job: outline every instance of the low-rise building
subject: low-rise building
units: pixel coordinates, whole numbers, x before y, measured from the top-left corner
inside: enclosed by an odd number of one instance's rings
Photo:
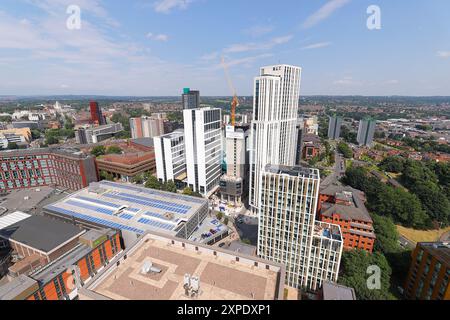
[[[137,237],[148,231],[155,231],[182,238],[188,239],[200,226],[208,216],[209,209],[207,200],[179,194],[150,189],[131,184],[103,181],[92,184],[87,188],[72,194],[63,199],[43,208],[47,214],[71,221],[75,220],[79,223],[91,228],[100,227],[108,227],[120,230],[127,235],[129,240],[125,239],[126,244],[134,242]]]
[[[283,299],[285,271],[285,267],[281,264],[247,255],[164,235],[159,233],[147,232],[132,246],[124,251],[119,257],[117,263],[111,263],[90,282],[79,295],[80,300],[226,300],[274,300]]]
[[[156,172],[156,168],[155,153],[151,151],[152,152],[138,152],[134,153],[112,154],[101,156],[96,159],[98,170],[112,175],[115,179],[119,179],[124,182],[131,182],[134,176],[147,172],[153,173]]]
[[[319,219],[324,222],[337,224],[341,227],[344,243],[344,248],[348,249],[357,248],[363,249],[372,253],[376,237],[374,232],[373,221],[362,200],[363,196],[361,191],[348,187],[332,184],[324,189],[320,189],[320,204],[318,208]]]

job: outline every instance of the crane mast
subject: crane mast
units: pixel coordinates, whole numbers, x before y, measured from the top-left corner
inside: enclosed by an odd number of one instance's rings
[[[239,105],[239,100],[234,86],[230,76],[229,74],[228,67],[225,61],[224,57],[222,57],[222,63],[225,73],[225,74],[228,84],[233,96],[233,99],[231,105],[231,124],[234,128],[236,121],[236,110]]]

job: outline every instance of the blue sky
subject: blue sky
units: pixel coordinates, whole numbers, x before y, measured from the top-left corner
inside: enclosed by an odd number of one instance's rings
[[[450,95],[450,1],[444,0],[245,0],[0,0],[0,94],[27,95],[72,94],[160,96],[180,94],[184,86],[199,89],[202,95],[231,95],[221,64],[222,55],[229,66],[229,71],[239,95],[251,95],[254,79],[261,66],[282,63],[297,65],[303,68],[302,95]],[[75,4],[81,8],[81,30],[66,29],[67,6]],[[381,30],[369,30],[366,25],[368,5],[379,5],[381,12]]]

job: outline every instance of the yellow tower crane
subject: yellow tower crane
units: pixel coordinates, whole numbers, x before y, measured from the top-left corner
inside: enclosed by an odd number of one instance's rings
[[[233,96],[233,99],[231,105],[231,124],[234,128],[236,121],[236,109],[239,105],[239,100],[234,86],[230,76],[229,73],[228,67],[223,56],[222,57],[222,63],[225,73],[228,84]]]

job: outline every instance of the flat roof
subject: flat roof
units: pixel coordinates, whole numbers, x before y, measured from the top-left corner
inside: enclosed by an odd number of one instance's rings
[[[46,211],[60,215],[72,217],[108,227],[142,234],[149,230],[163,232],[173,236],[177,234],[180,226],[187,222],[191,217],[207,204],[207,200],[199,198],[151,189],[127,183],[120,183],[105,181],[97,183],[92,183],[89,187],[72,194],[60,201],[45,207]]]
[[[14,224],[18,222],[28,218],[32,216],[31,215],[18,211],[1,217],[0,218],[0,229],[2,229]]]
[[[186,274],[199,277],[200,281],[199,295],[194,299],[205,300],[272,300],[279,296],[284,287],[284,266],[254,257],[239,254],[218,248],[201,245],[179,239],[167,238],[162,235],[147,233],[133,246],[121,255],[126,255],[126,260],[121,259],[119,265],[112,263],[96,276],[85,289],[108,298],[116,300],[192,300],[185,295],[184,278]],[[150,262],[162,272],[142,274],[142,267]]]
[[[50,197],[55,193],[55,189],[51,187],[45,186],[31,188],[11,190],[5,196],[0,198],[0,206],[6,208],[10,212],[18,211],[22,211],[26,212],[38,206],[42,202],[46,199]]]
[[[48,283],[50,281],[58,274],[67,270],[72,266],[78,261],[83,258],[93,250],[90,246],[80,243],[79,244],[63,255],[57,259],[51,262],[40,269],[31,274],[29,276],[38,281],[42,284]],[[108,229],[103,229],[97,232],[111,236],[114,235],[115,231]]]
[[[71,224],[43,216],[30,216],[30,217],[8,226],[0,230],[0,237],[26,245],[43,252],[48,253],[55,249],[59,246],[79,235],[80,235],[86,231]]]
[[[286,174],[292,176],[303,176],[309,178],[317,179],[320,177],[318,169],[310,168],[299,166],[293,166],[275,165],[269,164],[265,167],[265,171],[270,173],[281,174]]]
[[[0,287],[0,300],[11,300],[15,298],[24,292],[24,291],[37,284],[37,282],[31,278],[25,275],[21,275],[9,282],[1,286]]]

